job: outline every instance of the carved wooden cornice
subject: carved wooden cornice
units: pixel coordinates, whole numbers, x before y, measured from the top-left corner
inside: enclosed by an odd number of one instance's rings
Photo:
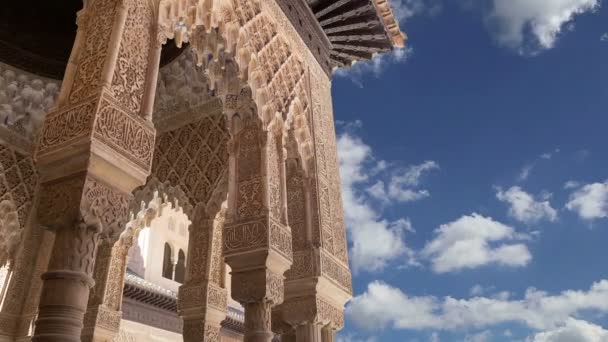
[[[359,60],[370,60],[374,54],[389,51],[394,48],[401,48],[405,46],[406,36],[400,29],[399,25],[387,0],[306,0],[316,19],[316,25],[321,27],[330,44],[329,55],[331,67],[340,67],[347,66]],[[310,38],[306,37],[305,30],[300,22],[295,22],[286,12],[304,40],[309,45]]]

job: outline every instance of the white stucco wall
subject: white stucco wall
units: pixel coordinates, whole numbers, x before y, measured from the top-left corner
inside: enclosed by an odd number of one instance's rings
[[[166,242],[172,247],[172,262],[175,266],[178,260],[178,254],[181,248],[186,256],[187,263],[188,239],[188,227],[190,223],[189,219],[183,212],[172,209],[164,209],[161,216],[153,220],[150,226],[141,231],[138,240],[138,244],[141,250],[144,261],[145,270],[144,279],[172,291],[177,292],[180,285],[178,282],[163,277],[162,275],[164,252],[164,246]]]

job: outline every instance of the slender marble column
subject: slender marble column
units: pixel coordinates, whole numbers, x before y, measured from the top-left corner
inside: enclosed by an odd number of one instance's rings
[[[90,289],[95,284],[92,277],[94,260],[97,248],[97,242],[100,231],[95,226],[76,226],[60,229],[57,233],[55,244],[48,271],[42,275],[44,283],[41,296],[35,334],[32,341],[39,342],[71,341],[75,342],[80,341],[80,337]]]
[[[335,330],[330,326],[332,325],[328,325],[322,328],[322,342],[334,342],[335,338]]]
[[[311,323],[306,323],[296,327],[296,342],[322,342],[321,335],[321,326],[317,324]]]
[[[264,301],[260,302],[248,303],[245,306],[245,331],[244,342],[271,342],[274,335],[271,329],[271,312],[272,306],[271,302]]]

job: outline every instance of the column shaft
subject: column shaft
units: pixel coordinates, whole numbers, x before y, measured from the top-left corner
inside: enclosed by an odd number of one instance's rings
[[[321,326],[317,324],[311,323],[306,323],[296,327],[296,342],[322,342],[321,335]]]
[[[247,303],[245,306],[245,331],[244,342],[271,342],[274,335],[271,329],[271,310],[272,306],[270,302],[264,301],[263,302]]]
[[[335,330],[329,325],[322,328],[322,342],[334,342],[335,338]]]
[[[40,342],[71,341],[80,341],[80,336],[83,325],[83,318],[86,310],[90,287],[95,283],[92,278],[93,266],[99,234],[93,227],[76,227],[71,229],[67,228],[62,229],[57,232],[55,245],[48,271],[42,277],[44,282],[39,307],[39,312],[34,336],[31,341]],[[64,265],[65,260],[72,261],[71,265]],[[85,254],[79,254],[83,249]],[[76,266],[67,268],[63,266]]]

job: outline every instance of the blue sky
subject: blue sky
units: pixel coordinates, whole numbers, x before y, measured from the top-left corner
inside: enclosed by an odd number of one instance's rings
[[[339,342],[412,341],[459,341],[608,342],[608,167],[606,130],[608,126],[608,5],[595,0],[393,0],[397,15],[410,38],[408,48],[338,72],[334,77],[333,92],[344,200],[354,281],[354,298],[347,306],[347,326],[339,335]]]

